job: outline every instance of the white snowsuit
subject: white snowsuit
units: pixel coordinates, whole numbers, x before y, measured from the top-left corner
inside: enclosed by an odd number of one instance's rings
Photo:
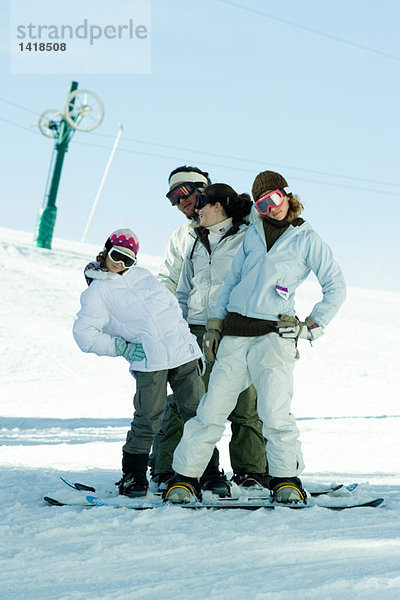
[[[192,245],[190,252],[185,258],[176,293],[184,317],[190,325],[206,325],[207,319],[211,316],[227,275],[230,269],[232,261],[242,243],[247,226],[242,224],[230,234],[222,238],[210,254],[201,240],[197,238]]]
[[[183,437],[174,454],[173,467],[180,474],[189,477],[200,477],[208,461],[212,449],[223,434],[226,417],[233,408],[237,394],[252,382],[257,390],[259,416],[263,422],[263,431],[267,441],[267,456],[270,475],[274,477],[294,477],[301,473],[303,466],[298,430],[290,408],[293,391],[293,372],[296,354],[295,341],[281,338],[276,332],[265,335],[250,337],[226,336],[222,339],[211,375],[207,394],[203,396],[195,416],[186,423]],[[294,291],[311,271],[315,273],[322,289],[323,299],[314,306],[310,316],[325,327],[337,312],[345,298],[345,282],[341,271],[328,247],[306,222],[297,227],[289,226],[267,253],[263,225],[261,221],[249,227],[244,237],[243,244],[233,260],[232,267],[212,315],[223,320],[229,311],[248,317],[269,320],[278,320],[280,314],[294,315]]]
[[[194,219],[189,219],[173,232],[169,240],[165,253],[163,262],[158,273],[157,278],[164,285],[175,295],[183,266],[185,257],[191,249],[196,237],[194,230],[200,224]],[[256,222],[259,218],[259,214],[253,205],[249,215],[244,220],[251,223]]]
[[[116,356],[115,341],[118,336],[129,342],[141,343],[146,354],[143,360],[130,362],[130,369],[136,380],[136,393],[134,399],[135,414],[123,450],[130,455],[148,455],[155,435],[160,429],[167,402],[167,382],[172,386],[181,415],[184,421],[193,416],[204,391],[197,360],[202,355],[195,337],[190,331],[174,295],[169,291],[146,269],[134,267],[120,275],[103,270],[93,269],[84,273],[94,280],[81,296],[81,308],[73,327],[73,335],[80,348],[85,352],[92,352],[99,355]]]
[[[134,267],[121,274],[108,273],[100,272],[101,279],[97,279],[97,273],[93,271],[94,282],[81,294],[81,308],[73,327],[73,335],[80,348],[85,352],[92,352],[98,355],[116,356],[115,339],[120,336],[129,342],[141,342],[147,357],[141,361],[132,361],[129,370],[146,372],[171,369],[202,356],[194,335],[190,331],[183,317],[176,298],[145,268]]]
[[[240,246],[247,225],[241,225],[239,230],[220,241],[209,256],[204,245],[198,240],[194,229],[199,226],[197,220],[189,220],[172,234],[166,250],[164,260],[157,277],[170,291],[177,295],[184,317],[191,326],[204,326],[213,309],[234,255]],[[261,473],[265,472],[265,444],[261,430],[261,425],[256,408],[255,389],[251,387],[238,396],[235,408],[227,417],[232,424],[232,438],[230,444],[230,454],[232,467],[235,472],[252,472]],[[169,396],[162,428],[166,435],[159,447],[156,468],[160,472],[171,470],[172,466],[167,469],[165,457],[171,455],[177,443],[178,435],[173,433],[180,430],[181,423],[173,396]],[[253,207],[247,220],[255,221],[259,214]],[[207,385],[210,371],[210,365],[203,374],[203,380]]]

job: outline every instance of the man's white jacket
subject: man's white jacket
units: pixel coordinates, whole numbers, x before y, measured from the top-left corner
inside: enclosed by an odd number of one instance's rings
[[[166,249],[163,262],[158,273],[157,278],[168,290],[175,294],[184,262],[185,257],[192,246],[196,238],[194,228],[198,226],[197,220],[188,220],[172,233]]]
[[[146,358],[140,361],[131,361],[130,370],[149,372],[174,368],[200,357],[201,351],[197,344],[195,336],[191,334],[177,301],[173,294],[169,291],[146,269],[134,266],[121,275],[102,271],[92,273],[93,283],[81,294],[81,307],[73,327],[73,335],[79,347],[85,352],[92,352],[98,355],[116,356],[115,341],[118,336],[129,342],[141,343],[146,354]]]

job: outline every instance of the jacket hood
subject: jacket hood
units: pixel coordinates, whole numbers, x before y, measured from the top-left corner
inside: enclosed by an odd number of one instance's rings
[[[84,271],[84,275],[89,286],[94,280],[103,280],[112,279],[116,274],[112,273],[107,269],[100,266],[100,263],[96,261],[92,261],[85,267]]]

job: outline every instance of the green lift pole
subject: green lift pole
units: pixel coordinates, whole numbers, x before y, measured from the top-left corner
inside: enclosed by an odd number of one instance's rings
[[[57,213],[56,201],[65,154],[68,150],[71,128],[68,124],[65,119],[62,119],[60,124],[59,133],[55,146],[56,156],[48,194],[43,207],[40,211],[37,222],[34,241],[36,246],[43,248],[51,249],[51,245]],[[78,89],[78,82],[72,81],[69,94]]]

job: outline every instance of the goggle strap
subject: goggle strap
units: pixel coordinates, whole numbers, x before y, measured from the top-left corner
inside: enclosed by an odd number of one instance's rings
[[[263,194],[262,194],[258,200],[259,200],[264,197],[267,196],[271,195],[272,193],[276,193],[277,191],[284,192],[286,196],[287,195],[292,192],[291,191],[290,188],[287,186],[283,188],[279,188],[272,190],[270,192]]]
[[[133,258],[130,254],[125,251],[124,252],[124,248],[119,246],[113,246],[110,251],[110,252],[115,251],[120,253],[129,258],[133,259]]]

